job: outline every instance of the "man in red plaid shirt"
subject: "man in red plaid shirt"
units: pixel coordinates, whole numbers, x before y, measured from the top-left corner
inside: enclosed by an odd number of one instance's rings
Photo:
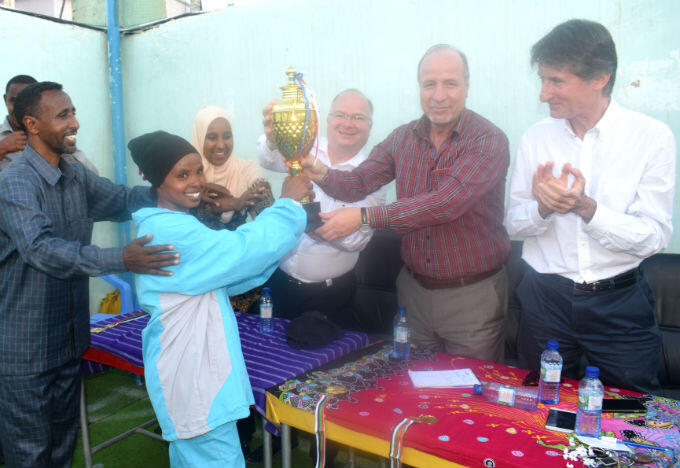
[[[381,186],[396,180],[397,201],[388,205],[365,208],[345,208],[322,214],[325,224],[315,232],[327,240],[345,236],[359,229],[374,228],[390,229],[403,234],[401,253],[405,264],[397,280],[399,302],[407,308],[414,343],[419,346],[496,362],[502,361],[504,348],[503,326],[506,307],[507,281],[503,264],[510,252],[510,242],[502,223],[505,179],[509,161],[508,141],[504,133],[489,121],[465,107],[469,84],[469,74],[465,55],[450,45],[431,46],[417,66],[421,105],[424,114],[421,118],[399,127],[373,149],[368,159],[351,172],[333,171],[309,156],[302,160],[308,175],[332,197],[347,201],[361,199]]]

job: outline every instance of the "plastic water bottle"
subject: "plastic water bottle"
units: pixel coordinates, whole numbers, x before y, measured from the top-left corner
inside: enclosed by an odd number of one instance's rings
[[[407,318],[405,308],[400,306],[394,319],[394,329],[393,356],[397,358],[408,359],[410,352],[410,329]]]
[[[473,393],[476,395],[482,395],[489,402],[518,408],[533,411],[537,410],[538,398],[538,391],[535,389],[531,389],[523,387],[517,387],[500,384],[496,382],[490,382],[479,385],[473,385]]]
[[[264,287],[261,296],[259,305],[260,309],[259,330],[262,333],[269,334],[273,332],[273,322],[272,318],[273,314],[273,302],[271,296],[269,287]]]
[[[600,439],[600,431],[602,404],[604,393],[604,389],[603,385],[598,378],[599,374],[599,368],[588,365],[585,376],[579,383],[578,404],[576,423],[576,432],[580,435],[595,437]]]
[[[559,394],[561,374],[563,364],[563,360],[558,351],[559,347],[559,343],[555,340],[549,340],[547,343],[547,349],[542,353],[541,358],[540,377],[538,390],[540,401],[547,404],[557,404],[559,401]]]

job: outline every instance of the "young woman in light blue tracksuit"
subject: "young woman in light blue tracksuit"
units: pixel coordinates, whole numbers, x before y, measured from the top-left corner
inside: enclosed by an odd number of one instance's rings
[[[306,222],[304,210],[292,198],[298,199],[310,192],[311,186],[304,178],[289,178],[284,182],[282,197],[255,219],[234,231],[209,229],[188,212],[207,197],[200,156],[191,145],[179,137],[162,132],[153,132],[132,140],[129,145],[133,159],[158,193],[158,207],[140,209],[132,215],[140,235],[153,234],[152,244],[171,244],[180,255],[179,264],[168,268],[173,276],[135,275],[137,292],[141,307],[152,316],[143,332],[143,354],[147,389],[165,439],[169,441],[171,467],[245,467],[236,428],[236,420],[247,416],[254,401],[241,349],[237,325],[228,296],[238,294],[264,283],[275,269],[280,258],[297,244]]]

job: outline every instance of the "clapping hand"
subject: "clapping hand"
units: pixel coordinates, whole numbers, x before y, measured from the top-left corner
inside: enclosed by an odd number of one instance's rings
[[[267,187],[252,187],[246,190],[239,198],[245,207],[249,207],[254,205],[264,199],[267,195]]]
[[[539,214],[543,218],[554,212],[561,214],[573,212],[589,222],[594,214],[596,206],[595,201],[585,195],[585,178],[581,172],[567,163],[563,166],[559,177],[554,177],[553,172],[554,162],[548,162],[544,165],[539,165],[533,176],[532,187],[532,192],[538,203]],[[567,186],[570,174],[574,179],[572,185]]]

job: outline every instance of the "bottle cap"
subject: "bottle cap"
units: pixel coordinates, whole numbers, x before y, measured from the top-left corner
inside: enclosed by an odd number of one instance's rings
[[[473,384],[473,394],[476,395],[482,395],[483,393],[483,386],[479,384],[475,384],[474,386]]]
[[[547,343],[547,349],[552,350],[557,350],[559,349],[559,345],[558,341],[554,340],[549,340]]]
[[[397,310],[397,314],[406,313],[406,310],[404,306],[399,306]]]
[[[599,368],[594,366],[587,366],[585,372],[586,377],[597,378],[599,375]]]
[[[269,287],[264,287],[262,291],[263,295],[266,294],[270,294],[271,291]]]

